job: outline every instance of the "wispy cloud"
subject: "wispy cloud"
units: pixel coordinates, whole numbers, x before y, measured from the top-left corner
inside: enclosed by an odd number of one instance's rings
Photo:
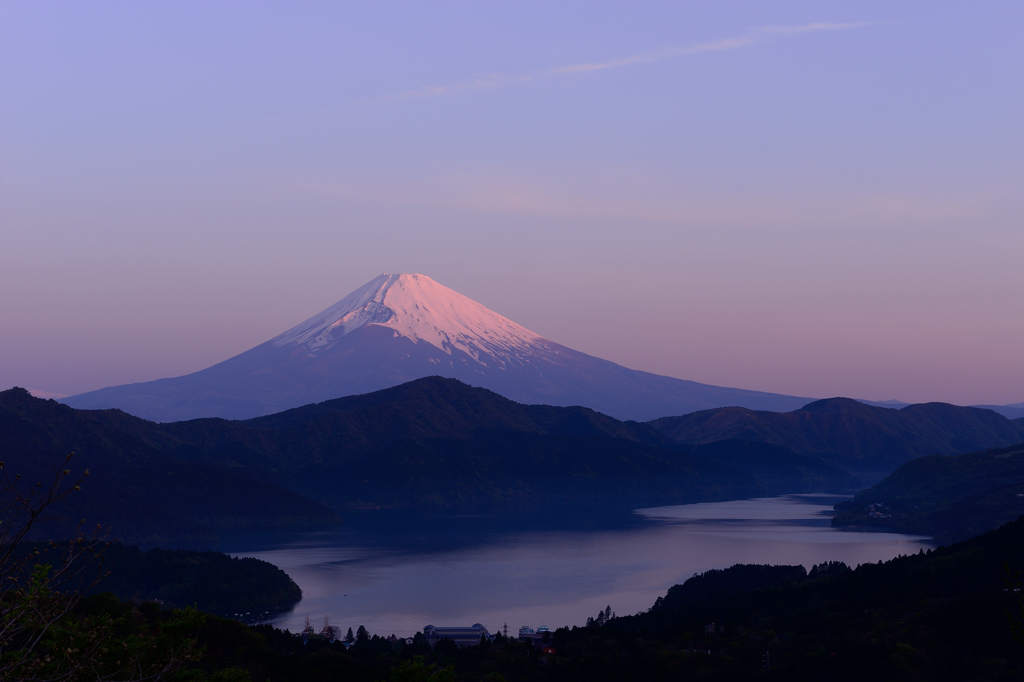
[[[568,76],[659,62],[688,55],[706,52],[725,51],[749,47],[768,40],[770,36],[792,36],[825,31],[851,30],[876,25],[871,22],[839,23],[818,22],[799,25],[768,25],[752,29],[745,35],[709,42],[667,47],[656,50],[598,62],[586,62],[556,67],[529,74],[493,74],[478,78],[470,82],[444,86],[425,86],[386,98],[387,100],[448,95],[478,90],[498,88],[510,83],[530,81],[545,77]]]
[[[728,50],[740,48],[753,44],[754,40],[750,37],[726,39],[714,42],[665,48],[655,51],[603,62],[578,64],[553,68],[551,72],[557,74],[572,74],[596,71],[661,61],[682,55],[703,52]]]
[[[473,91],[497,88],[512,82],[526,82],[534,79],[534,75],[526,74],[513,75],[503,74],[492,74],[487,76],[479,77],[473,81],[465,83],[443,86],[425,86],[385,98],[386,101],[390,100],[421,97],[429,97],[447,95]]]
[[[875,25],[875,22],[855,22],[851,23],[812,23],[801,25],[792,26],[778,25],[772,25],[760,27],[756,30],[766,33],[786,34],[790,35],[813,32],[826,31],[848,30],[867,27]]]
[[[875,189],[810,190],[798,184],[784,190],[765,193],[729,186],[715,191],[691,190],[667,180],[659,173],[605,171],[577,174],[568,182],[513,175],[485,167],[433,177],[378,178],[350,177],[298,185],[295,191],[384,204],[449,209],[495,214],[656,223],[695,227],[816,229],[824,225],[856,227],[859,232],[868,229],[885,230],[897,227],[925,227],[931,230],[945,225],[992,220],[1007,191],[962,189],[950,192],[879,191]]]

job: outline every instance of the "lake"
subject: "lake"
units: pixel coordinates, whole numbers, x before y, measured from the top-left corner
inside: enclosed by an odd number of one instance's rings
[[[302,587],[304,598],[293,610],[268,619],[278,627],[301,631],[307,615],[318,631],[326,618],[344,629],[365,625],[371,634],[410,636],[427,625],[446,626],[481,623],[493,633],[507,623],[510,633],[523,625],[556,627],[581,624],[608,604],[619,616],[646,610],[672,586],[699,572],[741,563],[812,565],[831,560],[843,561],[852,567],[930,548],[927,537],[833,529],[829,524],[833,504],[842,498],[832,495],[789,495],[780,497],[640,509],[616,519],[586,524],[560,513],[557,518],[512,520],[484,515],[420,518],[414,524],[406,520],[350,522],[345,531],[268,539],[232,550],[231,555],[259,557],[285,570]]]

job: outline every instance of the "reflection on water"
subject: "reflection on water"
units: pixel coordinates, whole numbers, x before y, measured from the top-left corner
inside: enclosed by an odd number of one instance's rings
[[[927,538],[897,534],[841,531],[830,527],[831,506],[840,498],[834,496],[794,495],[782,497],[640,509],[613,530],[597,530],[577,524],[556,524],[552,515],[548,531],[533,521],[517,532],[504,518],[433,518],[410,533],[408,524],[396,519],[388,523],[365,523],[341,533],[304,535],[232,554],[261,558],[282,568],[302,587],[304,598],[293,611],[275,618],[274,625],[300,631],[307,614],[318,627],[326,615],[341,628],[364,626],[373,634],[408,636],[430,624],[441,626],[483,623],[492,633],[507,623],[511,632],[523,624],[548,626],[579,625],[609,604],[620,615],[648,609],[668,588],[698,572],[740,563],[801,564],[808,568],[823,561],[839,560],[851,565],[888,559],[927,547]],[[461,528],[474,542],[468,545],[453,542],[452,527]]]

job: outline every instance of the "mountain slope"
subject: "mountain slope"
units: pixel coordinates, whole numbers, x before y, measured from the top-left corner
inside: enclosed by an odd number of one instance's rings
[[[710,446],[679,446],[645,424],[619,421],[584,407],[523,406],[485,389],[468,386],[456,380],[430,377],[366,395],[342,398],[244,422],[214,418],[164,424],[150,422],[116,410],[82,411],[14,391],[0,394],[16,404],[24,427],[55,441],[44,454],[54,457],[69,449],[88,450],[97,464],[108,493],[125,490],[135,497],[112,506],[102,497],[88,499],[97,516],[137,506],[143,510],[161,511],[180,497],[223,525],[224,510],[236,509],[237,524],[252,516],[236,496],[222,495],[204,481],[221,477],[230,492],[238,481],[250,481],[254,497],[267,496],[271,502],[291,498],[314,500],[341,512],[380,507],[421,508],[475,505],[561,503],[628,509],[643,505],[734,499],[782,492],[846,490],[858,483],[848,472],[778,448],[739,443]],[[16,428],[0,426],[0,442],[17,440]],[[37,449],[19,446],[20,465],[25,465]],[[168,472],[163,478],[147,473],[157,469]],[[290,491],[275,496],[271,489]]]
[[[722,571],[710,571],[671,588],[649,611],[613,619],[601,627],[557,629],[552,640],[560,661],[558,680],[634,681],[691,679],[710,680],[779,680],[859,682],[865,680],[1019,680],[1024,667],[1021,642],[1024,601],[1008,582],[1008,578],[1019,587],[1024,560],[1024,518],[956,545],[844,570],[843,565],[819,565],[802,579],[803,567],[737,565]],[[713,635],[705,626],[715,624]]]
[[[903,532],[933,535],[939,542],[955,542],[998,527],[1024,514],[1024,442],[1013,446],[951,456],[937,455],[919,458],[903,465],[880,483],[858,493],[854,499],[837,505],[833,526],[865,525],[890,528]]]
[[[369,394],[342,398],[245,421],[205,419],[161,425],[135,420],[133,433],[178,457],[252,472],[340,510],[367,507],[565,501],[652,504],[809,490],[846,490],[858,484],[849,472],[817,462],[809,464],[784,448],[732,461],[734,451],[749,450],[741,443],[725,447],[679,446],[645,424],[619,421],[586,408],[519,404],[488,390],[468,386],[456,380],[430,377]]]
[[[989,409],[1002,415],[1009,419],[1018,419],[1024,417],[1024,408],[1020,404],[1014,405],[996,405],[980,404],[971,406],[983,409]]]
[[[739,405],[762,410],[795,410],[810,399],[713,386],[632,370],[554,343],[421,274],[381,275],[327,309],[261,345],[211,367],[185,376],[103,389],[64,399],[64,403],[83,409],[117,408],[153,421],[174,421],[204,417],[246,419],[344,396],[371,392],[422,377],[440,375],[489,389],[522,403],[587,406],[620,419],[648,419],[726,405]]]
[[[38,529],[43,535],[62,536],[73,535],[78,521],[84,518],[86,530],[98,524],[112,528],[116,538],[144,544],[216,541],[220,533],[253,530],[327,528],[337,524],[338,518],[326,507],[248,473],[202,461],[183,461],[167,454],[131,432],[138,419],[116,411],[78,411],[50,400],[37,399],[18,388],[0,392],[0,441],[5,468],[28,486],[53,480],[54,470],[71,451],[75,453],[69,466],[76,478],[86,468],[91,472],[81,489],[55,508],[57,519]]]
[[[936,403],[911,405],[899,410],[870,406],[854,400],[835,398],[811,403],[800,409],[784,414],[733,407],[653,420],[647,424],[679,443],[699,444],[731,439],[777,444],[803,454],[817,455],[858,472],[887,472],[916,457],[933,454],[956,454],[991,447],[1002,447],[1024,440],[1024,419],[1010,420],[989,410]]]
[[[325,467],[339,471],[368,456],[404,442],[442,441],[453,442],[468,440],[481,433],[499,432],[610,438],[675,449],[675,444],[648,426],[634,422],[622,422],[583,407],[524,406],[485,389],[470,387],[456,380],[430,377],[364,395],[350,396],[245,421],[202,419],[160,425],[130,416],[118,426],[150,445],[182,458],[249,470],[263,476],[294,476],[309,467]]]

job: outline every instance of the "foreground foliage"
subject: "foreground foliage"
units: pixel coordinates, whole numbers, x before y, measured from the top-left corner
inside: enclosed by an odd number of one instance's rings
[[[49,519],[55,505],[78,492],[89,473],[87,469],[75,479],[69,467],[74,454],[66,456],[62,466],[54,470],[49,484],[26,485],[19,475],[12,476],[1,461],[0,518],[0,679],[61,681],[94,680],[171,680],[186,663],[197,658],[196,635],[205,617],[194,609],[163,613],[153,604],[142,610],[118,603],[116,599],[82,599],[105,576],[103,552],[108,546],[99,527],[89,535],[79,531],[72,540],[32,547],[23,542],[34,526]]]

